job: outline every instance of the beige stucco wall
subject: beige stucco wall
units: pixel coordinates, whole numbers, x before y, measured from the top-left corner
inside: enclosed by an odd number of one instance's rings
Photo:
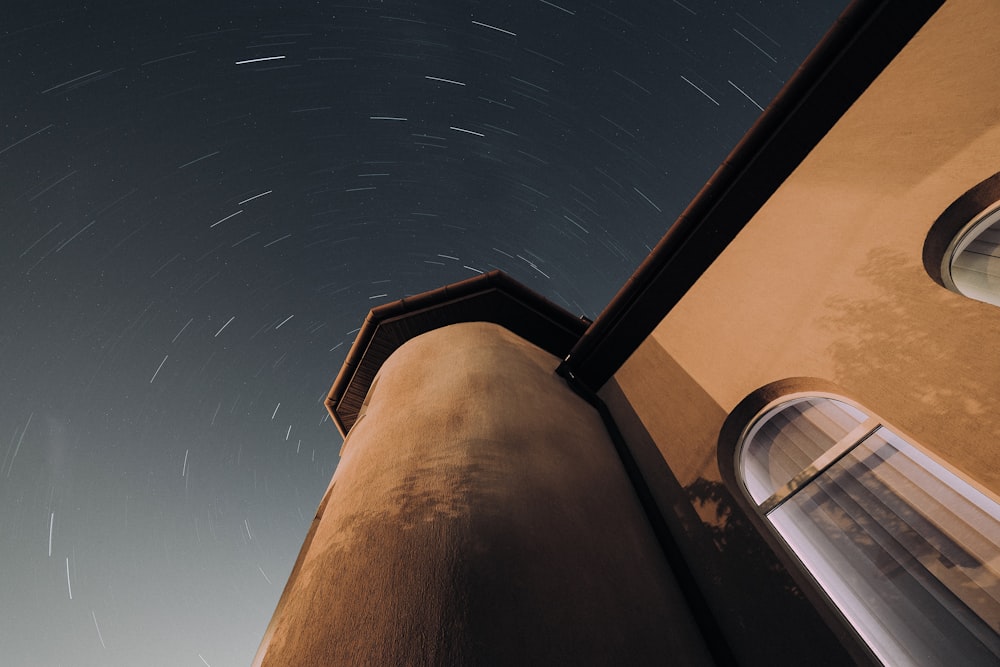
[[[874,83],[657,328],[645,351],[639,350],[617,376],[624,391],[639,404],[663,374],[647,366],[649,345],[657,345],[721,408],[716,415],[683,438],[699,441],[683,457],[705,470],[685,473],[718,479],[713,454],[722,419],[745,396],[769,382],[808,375],[829,380],[910,437],[995,493],[1000,487],[1000,308],[972,301],[934,283],[923,268],[920,254],[929,229],[941,212],[967,190],[1000,170],[1000,43],[994,31],[1000,20],[1000,4],[994,0],[949,0]],[[649,406],[640,415],[657,440],[667,444],[679,434]]]
[[[705,649],[598,415],[553,373],[558,360],[497,325],[465,322],[416,337],[395,351],[383,366],[364,415],[348,436],[339,466],[258,653],[256,665],[505,665],[708,664]]]

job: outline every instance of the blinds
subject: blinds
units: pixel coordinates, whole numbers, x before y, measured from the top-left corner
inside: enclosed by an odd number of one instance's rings
[[[812,576],[881,660],[890,665],[1000,665],[1000,506],[907,441],[883,426],[847,446],[843,454],[800,484],[766,516]],[[834,442],[851,421],[869,417],[835,399],[815,398],[779,406],[760,419],[769,423],[749,431],[742,450],[741,469],[765,484],[755,497],[759,505],[767,484],[776,485],[788,474],[787,462],[811,457],[819,443]],[[824,420],[838,411],[850,418]],[[767,462],[772,456],[781,462],[775,467]]]
[[[826,398],[813,397],[792,400],[781,404],[769,412],[748,432],[741,455],[741,465],[744,481],[753,499],[760,504],[786,485],[858,426],[866,421],[867,415],[842,401]]]
[[[994,209],[985,214],[956,244],[950,260],[950,277],[956,289],[961,293],[971,298],[995,305],[1000,305],[1000,210]]]

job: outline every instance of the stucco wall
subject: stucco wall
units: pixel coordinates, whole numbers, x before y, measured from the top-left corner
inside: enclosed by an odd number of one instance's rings
[[[784,563],[758,530],[720,474],[715,444],[727,413],[653,338],[649,338],[620,372],[599,392],[623,435],[660,512],[690,567],[694,578],[739,664],[750,665],[799,665],[807,655],[810,665],[875,664],[814,592],[796,582]]]
[[[670,664],[708,664],[704,647],[596,412],[572,392],[554,372],[558,360],[496,325],[466,322],[416,337],[394,352],[382,368],[365,414],[349,435],[329,491],[262,644],[256,665],[357,665]]]
[[[1000,490],[1000,309],[951,292],[934,281],[923,266],[922,249],[936,218],[967,191],[1000,170],[1000,44],[993,29],[1000,21],[1000,4],[992,0],[949,0],[828,134],[601,391],[634,449],[647,442],[662,458],[646,456],[646,474],[655,481],[659,501],[739,656],[753,655],[753,637],[769,636],[785,642],[787,629],[828,643],[833,632],[858,660],[865,658],[829,605],[744,509],[740,489],[723,479],[719,469],[720,434],[727,417],[745,397],[767,385],[790,378],[812,377],[826,391],[831,384],[997,498]],[[741,580],[740,569],[772,578],[757,596],[765,606],[719,583]],[[749,658],[755,664],[795,664],[794,646]],[[789,621],[786,612],[805,598],[825,622],[805,612]],[[722,452],[731,456],[735,442],[722,443]],[[747,568],[750,552],[761,560]],[[789,587],[788,571],[798,583]]]
[[[922,266],[922,247],[936,217],[965,192],[1000,169],[1000,77],[995,76],[1000,49],[994,28],[1000,20],[1000,4],[992,0],[951,0],[939,11],[798,168],[655,331],[653,338],[727,414],[746,395],[766,384],[789,377],[812,376],[828,380],[932,452],[994,492],[1000,491],[1000,344],[1000,309],[953,293],[934,282]],[[626,366],[628,378],[641,376],[641,370]]]

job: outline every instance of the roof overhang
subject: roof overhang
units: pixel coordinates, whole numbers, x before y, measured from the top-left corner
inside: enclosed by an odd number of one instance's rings
[[[765,111],[569,354],[558,370],[596,393],[654,329],[773,194],[945,1],[941,0],[857,0],[851,4]]]
[[[369,313],[325,401],[338,430],[345,436],[356,420],[374,378],[389,355],[410,338],[458,322],[484,321],[499,324],[564,360],[558,369],[594,393],[613,375],[798,166],[942,4],[945,0],[854,0],[765,111],[593,324],[571,314],[498,270],[376,308]]]
[[[490,322],[500,325],[561,359],[565,356],[590,324],[589,320],[575,316],[497,270],[434,290],[377,307],[369,312],[324,403],[340,433],[345,437],[357,419],[369,389],[382,365],[394,351],[410,339],[429,331],[462,322]]]

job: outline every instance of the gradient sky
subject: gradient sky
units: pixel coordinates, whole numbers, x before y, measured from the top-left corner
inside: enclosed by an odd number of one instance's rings
[[[369,307],[499,268],[574,313],[596,316],[833,22],[844,3],[785,0],[386,2],[31,2],[11,0],[0,9],[0,615],[0,640],[6,665],[249,665],[337,460],[340,439],[321,404]]]

